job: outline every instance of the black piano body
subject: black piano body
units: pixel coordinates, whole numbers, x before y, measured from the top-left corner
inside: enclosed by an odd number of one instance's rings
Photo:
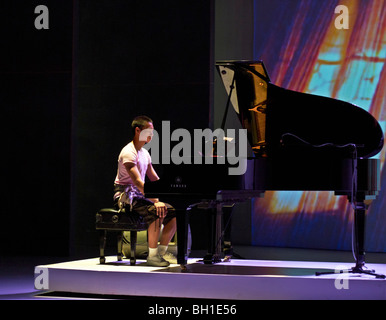
[[[249,144],[253,152],[253,156],[242,159],[247,164],[247,171],[241,176],[233,176],[227,175],[228,164],[198,165],[193,164],[167,165],[163,173],[161,168],[159,187],[151,187],[151,196],[158,194],[160,198],[175,199],[185,199],[188,204],[198,201],[214,200],[218,210],[221,211],[221,203],[241,201],[263,194],[267,190],[334,191],[336,195],[346,195],[354,208],[356,270],[361,270],[365,263],[364,240],[364,227],[366,210],[369,204],[377,195],[380,189],[380,160],[371,158],[379,153],[383,146],[383,132],[377,120],[368,112],[354,105],[340,100],[292,91],[277,86],[271,83],[262,61],[223,61],[215,64],[228,94],[228,100],[224,114],[223,127],[231,105],[237,115],[242,127],[246,130]],[[186,257],[179,256],[179,263],[186,262]],[[212,255],[218,260],[219,250]],[[215,233],[220,236],[221,230]],[[217,220],[222,216],[219,212]],[[220,225],[218,221],[216,227]]]

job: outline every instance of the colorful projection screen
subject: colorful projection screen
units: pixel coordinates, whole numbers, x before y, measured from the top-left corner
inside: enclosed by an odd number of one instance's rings
[[[254,0],[254,59],[263,60],[268,70],[272,83],[292,90],[340,99],[357,105],[369,112],[379,121],[384,131],[386,116],[386,0],[272,0],[268,1]],[[347,250],[351,249],[353,210],[345,197],[335,196],[333,192],[281,192],[266,192],[265,198],[257,198],[253,201],[252,218],[252,244],[265,246],[279,246]],[[386,174],[384,169],[385,147],[378,156],[381,160],[381,191],[377,198],[370,206],[368,212],[366,230],[366,251],[386,252],[386,205],[385,190]]]

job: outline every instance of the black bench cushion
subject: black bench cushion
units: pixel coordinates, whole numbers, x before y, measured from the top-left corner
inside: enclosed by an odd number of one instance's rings
[[[120,212],[118,210],[111,208],[106,208],[98,211],[96,215],[96,229],[124,230],[131,231],[129,230],[138,231],[147,230],[147,225],[142,217],[138,213],[132,212],[125,212],[124,210]]]

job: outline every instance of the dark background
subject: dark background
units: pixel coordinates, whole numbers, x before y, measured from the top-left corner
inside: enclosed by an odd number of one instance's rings
[[[38,1],[1,1],[2,22],[1,29],[2,48],[0,73],[2,86],[1,95],[2,176],[0,250],[0,254],[64,254],[68,252],[70,221],[71,122],[72,114],[73,70],[73,6],[71,1],[43,1],[49,9],[50,30],[37,30],[33,24],[38,15],[34,13],[35,7],[42,3]]]
[[[155,127],[160,127],[162,120],[170,120],[173,128],[207,128],[213,121],[213,28],[214,10],[212,1],[150,1],[122,0],[32,1],[2,1],[1,10],[4,15],[2,30],[3,47],[0,73],[3,86],[1,97],[2,113],[3,166],[2,219],[0,235],[0,254],[68,255],[85,253],[94,257],[97,253],[97,241],[94,224],[95,214],[98,209],[111,205],[113,183],[119,151],[131,139],[129,127],[132,117],[144,113],[154,119]],[[46,5],[49,10],[49,30],[37,30],[34,25],[36,5]]]

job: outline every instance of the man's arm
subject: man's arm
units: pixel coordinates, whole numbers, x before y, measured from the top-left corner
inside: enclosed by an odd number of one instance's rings
[[[124,165],[132,180],[134,184],[143,195],[144,193],[144,182],[141,178],[140,174],[137,167],[134,163],[129,163],[131,162],[127,163],[124,163]]]
[[[144,182],[141,178],[140,174],[137,167],[134,163],[125,163],[124,165],[132,180],[134,184],[139,190],[143,195],[144,193]],[[156,209],[156,213],[160,218],[164,218],[165,217],[167,212],[167,208],[163,202],[155,202],[154,205]],[[155,178],[155,176],[159,179],[153,168],[153,170],[155,174],[156,175],[151,177]],[[146,171],[149,171],[149,167],[148,170]],[[149,179],[151,179],[150,176]]]
[[[160,202],[158,198],[154,199],[150,199],[153,201],[157,211],[157,215],[161,218],[163,218],[165,217],[167,212],[167,208],[163,202]],[[155,181],[159,180],[159,177],[153,167],[151,163],[149,163],[146,173],[147,177],[151,180],[149,181]]]
[[[159,177],[153,167],[151,163],[148,166],[146,173],[147,177],[151,180],[149,181],[155,181],[159,180]]]

